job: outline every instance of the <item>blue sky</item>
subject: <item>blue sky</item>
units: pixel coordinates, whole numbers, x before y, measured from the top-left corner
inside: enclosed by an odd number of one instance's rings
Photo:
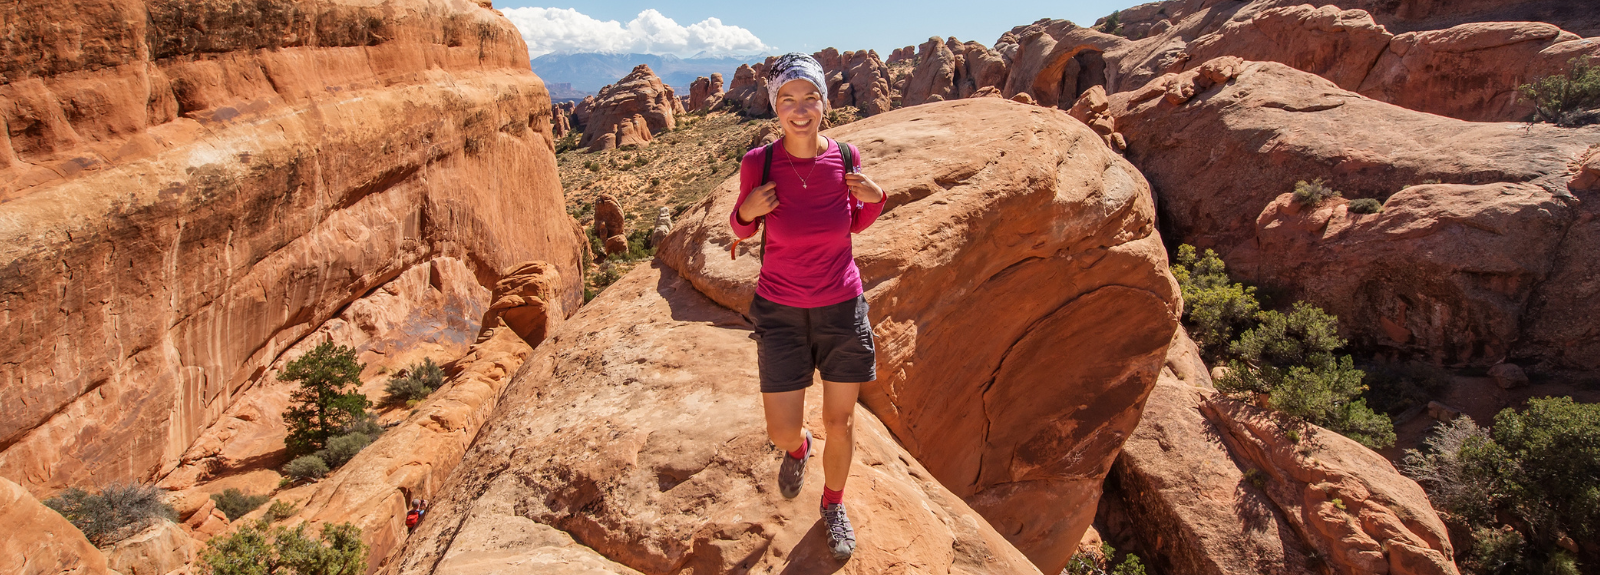
[[[923,43],[931,36],[953,36],[990,45],[1006,30],[1046,17],[1068,19],[1086,27],[1112,11],[1140,3],[1127,0],[1095,0],[1064,2],[967,0],[962,2],[879,2],[661,1],[621,0],[573,4],[522,0],[495,0],[495,7],[504,11],[523,31],[536,57],[542,45],[572,51],[640,51],[687,56],[706,48],[714,52],[750,52],[753,46],[766,46],[771,53],[813,52],[832,45],[841,50],[874,49],[885,59],[893,48]],[[554,8],[560,11],[517,10],[521,8]],[[542,32],[528,30],[536,25]]]

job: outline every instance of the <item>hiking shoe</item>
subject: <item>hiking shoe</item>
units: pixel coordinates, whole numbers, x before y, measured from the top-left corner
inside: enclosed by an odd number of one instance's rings
[[[835,558],[841,561],[845,561],[849,559],[856,547],[855,533],[846,513],[844,504],[823,504],[821,514],[828,531],[828,545]]]
[[[813,450],[812,436],[809,430],[803,430],[804,440],[806,451],[802,458],[796,460],[787,453],[783,455],[778,475],[778,483],[782,497],[792,499],[798,495],[804,482],[806,464]]]

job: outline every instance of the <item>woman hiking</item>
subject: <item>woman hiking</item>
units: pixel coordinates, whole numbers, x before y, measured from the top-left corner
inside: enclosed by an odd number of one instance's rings
[[[769,439],[784,452],[777,479],[781,494],[790,499],[799,493],[812,452],[812,433],[803,427],[805,392],[817,370],[823,381],[823,421],[828,441],[823,458],[825,480],[820,510],[827,527],[829,547],[837,558],[847,561],[857,545],[842,499],[853,456],[853,412],[861,384],[875,380],[875,347],[858,268],[853,259],[851,234],[865,230],[881,213],[886,193],[869,178],[859,173],[859,155],[855,149],[819,135],[827,103],[825,74],[819,63],[808,55],[794,53],[781,56],[770,69],[768,88],[772,107],[784,132],[779,142],[747,152],[741,164],[740,195],[729,221],[739,239],[749,238],[765,225],[760,276],[750,311],[758,341],[758,370]]]

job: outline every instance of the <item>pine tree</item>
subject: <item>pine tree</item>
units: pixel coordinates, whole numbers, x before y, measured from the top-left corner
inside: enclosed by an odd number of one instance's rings
[[[355,389],[360,384],[359,375],[364,366],[356,360],[355,352],[351,347],[325,342],[289,364],[278,376],[279,380],[300,382],[300,388],[291,393],[291,406],[282,414],[290,429],[285,443],[291,455],[309,454],[325,447],[327,439],[339,434],[347,425],[364,417],[369,402],[365,396]]]

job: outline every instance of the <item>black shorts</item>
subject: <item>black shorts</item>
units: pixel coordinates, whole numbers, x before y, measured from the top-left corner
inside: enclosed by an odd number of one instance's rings
[[[775,393],[805,389],[812,384],[814,370],[819,370],[824,381],[844,383],[863,383],[875,380],[875,348],[868,312],[868,305],[863,294],[839,304],[814,308],[797,308],[776,303],[756,295],[749,309],[755,325],[761,393]]]

